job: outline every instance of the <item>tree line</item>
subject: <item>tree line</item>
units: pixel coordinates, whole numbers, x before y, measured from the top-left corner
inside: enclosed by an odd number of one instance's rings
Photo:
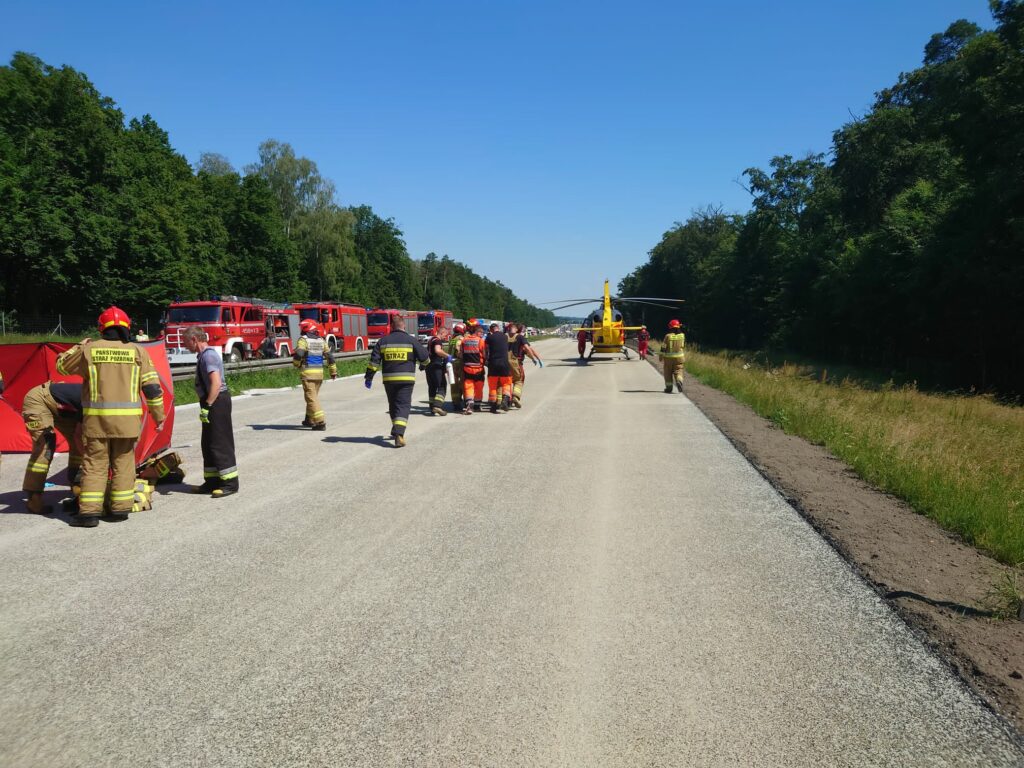
[[[985,31],[965,20],[956,21],[925,44],[923,64],[877,94],[872,109],[834,132],[830,152],[796,159],[787,155],[773,158],[767,171],[751,167],[742,174],[753,201],[749,212],[737,215],[712,206],[699,210],[664,234],[646,261],[618,286],[624,295],[672,295],[687,299],[682,316],[693,338],[711,347],[784,350],[850,363],[884,367],[939,384],[1024,393],[1024,7],[1019,0],[990,2],[996,29]],[[671,312],[648,308],[644,315],[659,328]]]
[[[205,153],[194,168],[172,148],[168,135],[150,115],[128,120],[112,99],[101,95],[85,75],[68,66],[53,67],[21,51],[0,72],[0,307],[24,318],[50,314],[87,315],[113,303],[140,315],[155,316],[175,298],[192,299],[232,293],[282,301],[330,300],[374,306],[451,309],[463,317],[478,315],[544,326],[554,325],[554,315],[517,298],[509,289],[448,258],[430,254],[420,261],[411,258],[397,225],[365,205],[339,206],[334,184],[321,175],[314,161],[297,155],[289,144],[270,139],[259,146],[257,161],[239,172],[221,154]]]

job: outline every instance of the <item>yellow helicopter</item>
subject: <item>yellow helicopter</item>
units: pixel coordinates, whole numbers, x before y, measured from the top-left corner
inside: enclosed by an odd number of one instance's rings
[[[675,309],[684,299],[652,297],[617,297],[610,294],[609,281],[605,279],[603,300],[598,298],[562,300],[568,302],[552,309],[553,311],[595,302],[602,302],[602,306],[591,312],[580,327],[572,329],[576,332],[584,331],[591,335],[591,349],[587,359],[596,354],[622,354],[625,360],[630,360],[629,351],[625,344],[626,331],[639,330],[644,326],[626,326],[621,312],[614,305],[628,302]],[[583,357],[582,343],[579,357]]]

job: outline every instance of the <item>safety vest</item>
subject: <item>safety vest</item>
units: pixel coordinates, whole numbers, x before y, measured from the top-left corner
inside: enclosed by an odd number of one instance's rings
[[[685,333],[680,332],[675,333],[668,333],[665,337],[661,349],[660,356],[665,359],[680,359],[684,358]]]
[[[304,379],[322,379],[325,357],[329,361],[333,373],[336,369],[332,357],[327,348],[326,341],[318,336],[303,335],[298,340],[296,346],[296,353],[293,357],[301,368],[300,376]]]
[[[473,335],[464,336],[461,346],[462,359],[464,370],[470,373],[476,373],[483,369],[483,339],[474,333]]]

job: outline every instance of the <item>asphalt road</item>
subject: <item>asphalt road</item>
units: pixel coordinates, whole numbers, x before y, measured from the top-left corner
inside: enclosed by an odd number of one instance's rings
[[[380,438],[390,430],[380,382],[368,393],[357,378],[324,385],[327,433],[299,429],[303,408],[300,390],[238,398],[234,405],[242,492],[223,501],[189,495],[180,487],[163,488],[152,510],[89,530],[68,527],[65,518],[21,515],[18,490],[25,456],[4,457],[0,490],[0,766],[1022,766],[1024,754],[1002,726],[848,568],[684,396],[663,394],[659,375],[647,364],[606,360],[577,365],[574,340],[540,343],[548,367],[529,370],[522,412],[426,417],[426,386],[418,382],[408,447],[396,450]],[[195,478],[201,466],[195,406],[179,410],[175,440]]]

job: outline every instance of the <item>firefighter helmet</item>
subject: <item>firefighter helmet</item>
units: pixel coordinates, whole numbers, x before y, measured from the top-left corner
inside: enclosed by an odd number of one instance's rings
[[[681,322],[677,319],[673,319],[669,321],[668,326],[671,329],[677,329],[681,327]]]
[[[299,324],[299,328],[301,332],[306,333],[317,329],[317,325],[313,320],[309,319],[303,319]]]
[[[467,320],[467,326],[470,328],[476,328],[479,324],[478,318],[472,317]]]
[[[126,329],[130,329],[130,320],[127,314],[122,310],[115,306],[110,306],[99,315],[98,320],[98,328],[101,332],[112,327],[123,327]]]
[[[457,334],[464,334],[466,331],[466,326],[462,323],[456,323],[453,327],[453,332]]]

